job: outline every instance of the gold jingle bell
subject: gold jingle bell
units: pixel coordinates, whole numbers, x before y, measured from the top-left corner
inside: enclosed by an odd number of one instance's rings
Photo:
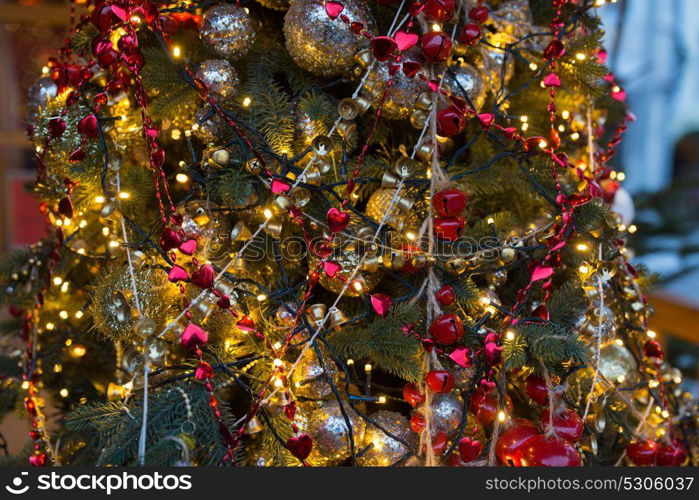
[[[313,140],[311,145],[314,152],[316,154],[319,156],[325,156],[332,152],[334,146],[331,138],[327,136],[323,135],[317,135]]]
[[[221,168],[225,167],[229,164],[230,158],[230,154],[228,150],[224,149],[217,149],[211,153],[208,159],[208,164],[212,167],[217,168]]]
[[[357,63],[366,68],[373,62],[373,54],[371,50],[367,48],[360,51],[355,54],[355,59]]]
[[[133,318],[138,313],[130,307],[130,301],[133,296],[133,292],[129,290],[112,290],[112,299],[114,306],[114,313],[118,322],[123,323]]]
[[[341,120],[337,125],[337,131],[341,134],[343,138],[347,139],[353,135],[356,131],[357,127],[355,121]]]
[[[394,170],[397,175],[402,178],[406,179],[414,175],[416,166],[415,165],[415,161],[408,157],[402,156],[398,158],[394,164]]]
[[[231,240],[243,241],[248,240],[252,236],[252,232],[250,230],[243,221],[238,221],[234,226],[230,234]]]
[[[264,228],[265,232],[270,236],[275,239],[279,239],[281,235],[283,228],[283,224],[281,220],[276,217],[269,218]]]
[[[309,320],[312,323],[316,325],[320,325],[323,321],[327,313],[327,305],[320,303],[311,305],[306,308],[306,314]]]
[[[341,310],[336,307],[332,307],[330,315],[330,326],[335,330],[340,330],[343,323],[345,323],[348,319]]]
[[[415,128],[420,130],[424,128],[428,118],[429,117],[428,112],[418,109],[414,109],[410,116],[410,122],[411,126]]]
[[[148,338],[153,337],[157,333],[156,329],[157,327],[155,321],[149,318],[142,318],[138,320],[134,326],[134,330],[137,335],[142,338]]]
[[[357,103],[354,99],[350,98],[343,98],[338,105],[338,115],[344,120],[353,120],[359,115],[360,111],[359,107]]]
[[[428,111],[431,109],[433,101],[433,96],[431,92],[424,92],[419,95],[413,107],[418,110]]]
[[[255,416],[249,420],[245,427],[245,434],[252,435],[261,432],[264,428],[259,419]]]
[[[119,401],[123,400],[126,396],[127,392],[128,392],[126,388],[120,385],[110,382],[108,385],[106,393],[107,398],[109,402],[115,401]]]

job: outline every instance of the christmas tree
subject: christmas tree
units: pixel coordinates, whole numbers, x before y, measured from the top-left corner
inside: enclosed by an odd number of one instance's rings
[[[678,372],[666,363],[647,321],[652,310],[643,296],[653,276],[629,264],[625,241],[631,226],[623,203],[611,206],[621,189],[611,161],[631,119],[623,89],[606,67],[601,28],[593,0],[260,0],[218,4],[208,1],[107,0],[89,3],[29,94],[29,132],[37,154],[36,194],[48,227],[46,239],[2,257],[0,295],[14,317],[3,328],[13,343],[3,351],[3,413],[16,409],[31,418],[31,448],[11,461],[36,465],[237,465],[273,466],[506,465],[510,466],[677,465],[696,463],[697,404],[679,389]],[[61,415],[48,421],[49,405]]]

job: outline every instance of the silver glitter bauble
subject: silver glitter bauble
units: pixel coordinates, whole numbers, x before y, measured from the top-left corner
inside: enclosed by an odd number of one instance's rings
[[[584,327],[585,330],[596,342],[598,334],[601,342],[604,343],[615,338],[617,329],[615,316],[613,311],[608,306],[604,305],[601,307],[595,307],[588,315]]]
[[[219,115],[211,112],[210,108],[202,108],[195,113],[194,125],[192,127],[194,134],[201,140],[206,143],[212,143],[216,142],[218,138],[222,137],[226,130],[227,125]]]
[[[465,94],[473,105],[477,111],[481,109],[485,101],[488,88],[486,87],[483,75],[480,70],[467,63],[463,63],[450,68],[445,77],[444,83],[450,87],[452,94],[461,97]]]
[[[389,64],[376,63],[369,74],[365,87],[373,97],[372,108],[377,109],[381,104],[382,96],[385,90],[387,82],[392,78],[391,86],[381,108],[381,117],[389,119],[403,119],[409,116],[417,99],[421,93],[428,90],[427,84],[417,74],[411,78],[405,75],[402,71],[398,71],[393,77],[389,74]],[[402,62],[416,62],[423,65],[423,57],[417,49],[412,49],[402,55]]]
[[[461,398],[455,394],[451,393],[440,395],[434,395],[430,406],[432,411],[432,419],[435,429],[440,430],[447,434],[450,434],[457,429],[461,422],[463,415],[463,402]]]
[[[237,93],[240,82],[238,75],[234,67],[226,60],[214,59],[205,61],[200,64],[195,76],[198,79],[205,85],[211,97],[217,100],[227,99],[233,96]]]
[[[370,419],[404,442],[398,441],[390,437],[377,427],[369,423],[365,432],[362,451],[367,447],[372,446],[357,459],[357,463],[361,466],[389,466],[401,459],[416,446],[417,436],[410,428],[407,418],[397,412],[382,410],[371,415]]]
[[[495,33],[488,37],[488,43],[483,45],[477,57],[474,65],[479,68],[482,68],[484,79],[492,93],[497,93],[506,85],[514,74],[515,66],[514,56],[504,50],[509,43],[513,43],[515,39],[505,33]]]
[[[28,113],[27,120],[29,124],[38,117],[42,109],[45,108],[49,101],[57,96],[57,87],[50,76],[42,76],[35,81],[33,85],[29,89],[27,99],[27,109]]]
[[[326,399],[332,395],[332,389],[326,379],[326,375],[331,379],[336,386],[339,382],[339,376],[338,369],[334,361],[330,357],[329,353],[323,351],[323,365],[319,362],[317,354],[313,348],[310,348],[305,351],[292,375],[292,388],[295,396],[312,399]]]
[[[349,26],[340,19],[331,19],[326,12],[324,0],[292,0],[289,9],[285,15],[284,30],[286,47],[293,60],[301,67],[319,76],[332,77],[348,73],[355,63],[354,56],[360,50],[369,46],[369,41],[363,35],[352,32]],[[343,14],[353,21],[363,23],[370,33],[374,31],[374,21],[367,5],[361,0],[343,0]]]
[[[628,380],[637,368],[637,363],[631,352],[625,346],[620,345],[615,342],[612,342],[601,349],[599,364],[599,374],[608,380],[614,382]]]
[[[220,4],[211,8],[204,13],[199,32],[200,38],[205,45],[222,57],[236,60],[245,56],[253,45],[256,38],[254,22],[247,9],[231,4]]]
[[[335,465],[350,457],[351,453],[347,423],[341,411],[340,404],[336,399],[325,403],[310,415],[307,431],[312,436],[314,446],[308,460],[311,465],[320,466],[328,466]],[[355,445],[355,452],[359,451],[358,446],[363,441],[365,429],[365,421],[345,402],[343,407],[351,426],[353,441]]]

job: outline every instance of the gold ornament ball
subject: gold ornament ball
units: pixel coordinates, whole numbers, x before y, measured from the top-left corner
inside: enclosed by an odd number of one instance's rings
[[[323,351],[323,363],[321,364],[313,348],[309,348],[303,354],[295,370],[292,375],[292,389],[295,396],[300,397],[317,400],[322,399],[327,399],[332,396],[332,389],[326,379],[326,375],[332,380],[333,384],[338,385],[340,380],[339,372],[337,366],[330,356],[329,352]]]
[[[388,81],[392,78],[393,82],[383,103],[381,110],[381,117],[389,119],[404,119],[409,117],[415,103],[420,94],[428,89],[426,84],[417,74],[411,78],[400,71],[392,77],[389,73],[389,64],[382,64],[376,63],[369,74],[365,87],[370,93],[373,99],[372,108],[378,109]],[[423,65],[423,59],[418,49],[412,49],[403,55],[403,62],[415,62]]]
[[[325,11],[325,0],[292,0],[284,21],[284,31],[286,47],[290,55],[296,64],[316,75],[329,78],[349,73],[354,63],[354,56],[359,50],[368,47],[369,42],[363,35],[352,32],[349,26],[340,19],[331,19]],[[354,22],[362,22],[370,32],[374,31],[375,24],[369,9],[363,0],[343,0],[343,8],[342,14],[347,16]]]
[[[410,429],[408,419],[397,412],[382,410],[371,415],[370,419],[402,441],[399,441],[390,437],[377,427],[371,424],[367,423],[362,449],[370,446],[372,447],[357,458],[357,463],[361,466],[389,466],[398,461],[416,445],[417,435]]]
[[[335,399],[324,403],[310,415],[309,422],[307,430],[312,437],[314,446],[308,462],[316,466],[329,466],[336,465],[351,456],[350,442],[347,424],[340,407],[340,403]],[[358,445],[363,441],[365,429],[365,421],[344,401],[343,407],[351,426],[353,442],[355,443],[355,454],[358,450]]]
[[[204,61],[200,64],[195,76],[198,79],[206,86],[210,96],[216,100],[223,100],[234,96],[237,92],[240,82],[238,75],[234,67],[228,61],[220,59],[212,59]]]
[[[600,352],[599,373],[608,380],[615,382],[621,378],[628,380],[637,368],[637,363],[631,352],[625,346],[620,345],[615,342],[611,342],[603,347]]]
[[[246,55],[254,43],[256,38],[254,22],[246,8],[231,4],[219,4],[209,9],[204,13],[199,32],[200,39],[209,48],[222,57],[235,60],[240,59]]]
[[[372,193],[367,203],[365,211],[365,215],[379,224],[385,216],[390,203],[396,192],[394,189],[378,189]],[[391,209],[387,219],[389,221],[394,217],[400,215],[399,207],[395,203]]]

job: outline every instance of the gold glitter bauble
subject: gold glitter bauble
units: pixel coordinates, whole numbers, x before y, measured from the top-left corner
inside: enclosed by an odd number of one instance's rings
[[[195,76],[198,79],[205,85],[211,97],[217,100],[221,100],[229,98],[233,96],[237,93],[240,82],[238,75],[234,67],[228,61],[219,59],[213,59],[204,61],[200,64]]]
[[[450,68],[445,77],[444,83],[449,86],[453,95],[463,97],[464,93],[469,99],[477,111],[481,109],[485,102],[488,88],[486,86],[482,72],[471,65],[466,63],[463,63]]]
[[[631,352],[625,346],[620,345],[615,342],[611,342],[600,350],[599,373],[604,377],[610,381],[615,382],[620,378],[628,380],[637,369],[637,363]]]
[[[398,441],[390,437],[377,427],[369,423],[366,424],[367,428],[365,432],[362,451],[367,447],[372,447],[357,458],[357,463],[361,466],[389,466],[401,459],[416,446],[417,436],[410,428],[407,418],[397,412],[382,410],[371,415],[370,419],[404,442]]]
[[[115,300],[115,293],[119,295],[123,291],[131,292],[132,284],[128,264],[114,267],[111,271],[100,276],[91,292],[92,301],[90,307],[96,330],[115,339],[131,339],[142,341],[135,333],[134,326],[138,320],[134,315],[123,319],[123,307],[119,300]],[[177,291],[175,287],[168,286],[167,275],[158,269],[148,268],[143,268],[134,274],[136,290],[142,315],[154,321],[156,331],[161,332],[167,323],[168,313],[175,310]],[[129,297],[129,306],[135,309],[135,302],[129,293],[121,294]]]
[[[378,189],[372,193],[367,203],[365,211],[365,215],[379,224],[385,216],[390,203],[394,196],[396,191],[393,189]],[[400,214],[398,206],[394,204],[386,220],[389,221],[394,217]]]
[[[363,35],[352,32],[349,26],[340,19],[331,19],[325,11],[325,0],[292,0],[285,16],[284,27],[285,41],[288,52],[296,64],[316,75],[329,78],[348,73],[355,63],[354,56],[360,50],[369,46],[369,41]],[[374,32],[374,21],[368,6],[361,0],[342,0],[344,8],[342,14],[347,16],[354,22],[362,22],[370,32]]]
[[[428,90],[427,84],[417,75],[411,78],[405,75],[402,71],[398,71],[393,77],[389,74],[389,64],[382,64],[376,63],[369,75],[365,87],[373,97],[372,107],[376,110],[381,103],[381,99],[386,87],[386,83],[392,78],[393,80],[390,88],[381,108],[381,117],[389,119],[401,119],[408,118],[419,95]],[[415,48],[402,55],[402,62],[412,61],[422,65],[423,61],[421,53]]]
[[[336,399],[325,403],[310,415],[307,431],[313,438],[313,450],[308,460],[311,465],[318,466],[329,466],[336,465],[351,456],[350,442],[347,424],[340,408],[340,404]],[[351,426],[353,441],[355,445],[355,453],[360,450],[356,449],[363,440],[365,429],[365,421],[344,401],[343,407]]]
[[[222,57],[235,60],[244,57],[253,45],[256,38],[254,22],[246,8],[231,4],[220,4],[211,8],[204,13],[199,31],[200,38],[206,46]]]
[[[313,348],[310,348],[305,351],[292,375],[292,388],[295,396],[311,399],[326,399],[332,396],[332,389],[326,378],[327,375],[337,387],[340,380],[339,374],[337,366],[327,351],[322,351],[323,357],[323,365],[319,362],[317,354]]]

